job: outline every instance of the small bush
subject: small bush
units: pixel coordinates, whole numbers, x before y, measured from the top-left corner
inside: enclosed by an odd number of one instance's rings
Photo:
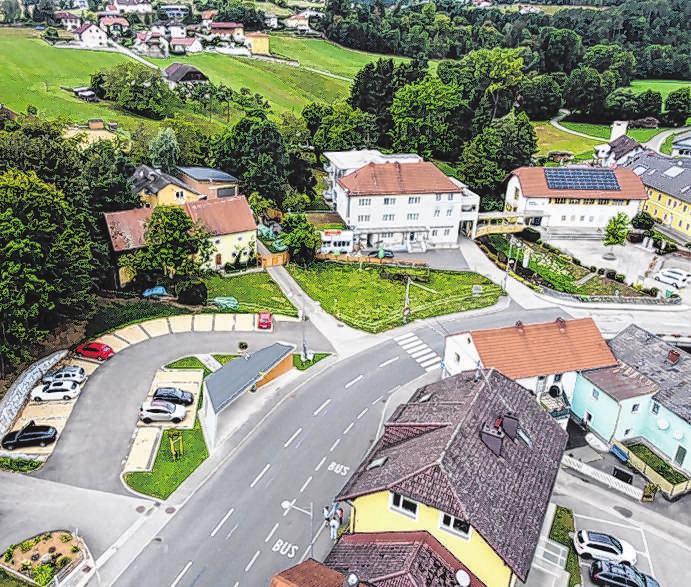
[[[8,547],[4,554],[4,562],[9,562],[12,558],[17,545],[13,544]]]
[[[60,540],[64,543],[70,542],[72,539],[73,538],[71,534],[67,533],[60,535]]]
[[[638,291],[643,291],[643,287],[642,284],[638,283],[637,283],[632,287]]]
[[[61,569],[65,567],[70,563],[72,559],[68,556],[66,555],[61,557],[57,560],[55,565],[57,569]]]
[[[541,245],[542,243],[542,239],[538,239],[536,242],[536,244]]]
[[[614,279],[616,274],[616,271],[611,269],[606,271],[606,278],[610,279]]]
[[[24,553],[28,552],[32,548],[34,544],[32,540],[28,540],[23,542],[20,544],[20,550]]]
[[[76,553],[80,551],[80,550],[79,546],[75,545],[73,545],[71,549],[72,554],[73,553]]]
[[[590,272],[593,273],[597,272],[597,267],[593,265],[589,267]]]
[[[21,566],[21,570],[25,572],[30,570],[32,566],[32,565],[30,561],[23,561]]]
[[[687,248],[691,248],[691,240],[690,242],[686,242],[684,246]]]
[[[540,240],[540,233],[535,229],[526,226],[520,234],[520,237],[526,241],[535,243]]]
[[[623,274],[618,273],[614,275],[614,280],[620,283],[624,283],[625,279],[625,275]]]
[[[46,533],[48,534],[43,535],[42,539],[45,541],[49,540],[52,536],[52,534],[50,533]]]
[[[498,252],[497,257],[498,262],[501,263],[506,264],[508,259],[508,258],[506,254],[502,252]]]
[[[40,536],[36,536],[33,541],[35,546],[37,544],[41,541],[41,537]]]
[[[201,281],[188,281],[178,284],[177,288],[178,302],[187,305],[202,305],[206,303],[208,295],[206,284]]]
[[[605,269],[603,268],[598,268],[597,270],[597,274],[600,275],[604,275],[605,271]]]
[[[580,259],[573,257],[572,260],[573,263],[578,266],[582,266],[580,265],[582,264]]]
[[[243,341],[242,341],[238,343],[238,348],[241,350],[246,350],[248,347],[248,343]]]
[[[55,552],[56,551],[56,547],[55,546],[51,546],[50,548],[49,546],[48,552],[51,553]]]
[[[32,575],[33,580],[40,586],[43,587],[49,585],[53,578],[55,571],[53,567],[49,564],[41,564],[36,567],[33,572]]]
[[[504,271],[506,268],[506,263],[503,263],[499,261],[496,264],[496,265],[500,270]]]
[[[649,294],[654,297],[657,297],[659,290],[657,287],[651,287],[649,291]]]

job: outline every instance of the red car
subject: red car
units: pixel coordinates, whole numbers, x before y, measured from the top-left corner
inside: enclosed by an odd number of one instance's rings
[[[271,329],[272,325],[272,317],[271,313],[267,311],[262,311],[264,312],[259,312],[257,323],[257,327],[261,329]]]
[[[95,358],[99,361],[107,360],[114,355],[114,350],[109,346],[103,343],[97,342],[93,342],[91,343],[83,344],[76,349],[76,353],[84,357]]]

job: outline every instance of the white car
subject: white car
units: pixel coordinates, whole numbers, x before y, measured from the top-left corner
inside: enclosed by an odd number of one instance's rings
[[[179,423],[186,417],[186,408],[182,405],[174,404],[170,402],[162,400],[154,400],[152,401],[145,401],[140,408],[139,417],[144,423],[148,424],[154,421],[170,421],[174,423]]]
[[[600,532],[588,530],[579,530],[574,534],[573,539],[574,545],[577,553],[582,559],[587,560],[593,559],[610,561],[616,563],[634,565],[636,564],[636,552],[633,546],[627,542],[618,539],[608,534]]]
[[[80,384],[84,383],[87,377],[86,372],[84,368],[76,365],[69,365],[56,370],[49,371],[44,375],[43,380],[44,383],[51,383],[57,381],[74,381]]]
[[[663,269],[654,275],[654,280],[679,288],[684,287],[687,283],[688,280],[691,275],[687,272],[677,269]]]
[[[42,401],[59,400],[70,400],[76,398],[79,394],[81,387],[76,381],[62,380],[64,381],[56,381],[38,386],[31,391],[31,399],[38,402]]]

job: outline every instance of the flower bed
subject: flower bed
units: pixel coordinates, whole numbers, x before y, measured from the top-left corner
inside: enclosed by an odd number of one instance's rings
[[[667,481],[674,485],[685,482],[689,480],[686,476],[676,470],[659,456],[652,452],[649,448],[642,444],[634,444],[626,447],[632,453],[643,461]]]

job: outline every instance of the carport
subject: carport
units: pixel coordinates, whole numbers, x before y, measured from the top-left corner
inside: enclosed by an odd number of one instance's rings
[[[222,413],[229,405],[246,391],[255,391],[263,385],[292,369],[293,365],[292,355],[296,346],[277,342],[268,347],[258,350],[226,363],[222,368],[208,376],[204,381],[202,405],[198,413],[208,448],[211,453],[217,443],[225,437],[228,427],[223,420],[231,418],[230,410],[223,414]]]

